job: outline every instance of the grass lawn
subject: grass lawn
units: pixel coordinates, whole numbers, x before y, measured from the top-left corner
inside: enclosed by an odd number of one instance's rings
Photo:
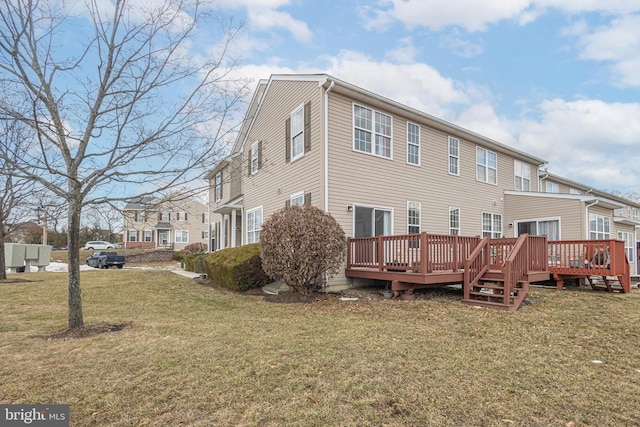
[[[122,331],[75,339],[46,339],[41,337],[66,327],[66,273],[29,273],[32,283],[0,284],[0,403],[70,403],[72,426],[553,426],[631,426],[640,425],[640,292],[624,295],[578,291],[533,290],[527,303],[516,314],[475,308],[461,304],[460,297],[441,290],[428,291],[428,298],[410,302],[379,300],[340,301],[336,298],[310,304],[273,304],[255,296],[239,295],[195,284],[187,278],[166,271],[100,270],[82,272],[85,323],[133,323]]]

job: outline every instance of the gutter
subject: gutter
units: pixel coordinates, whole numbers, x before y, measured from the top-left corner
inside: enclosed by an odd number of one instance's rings
[[[333,90],[335,83],[334,81],[331,81],[329,87],[325,89],[324,94],[324,174],[323,178],[324,182],[324,211],[328,213],[329,211],[329,187],[328,180],[329,176],[328,169],[329,164],[328,157],[329,152],[328,121],[328,94]]]
[[[589,234],[588,236],[589,230],[589,208],[599,203],[599,201],[597,198],[594,202],[587,205],[586,205],[585,209],[586,215],[586,225],[585,234],[586,240],[589,240]]]

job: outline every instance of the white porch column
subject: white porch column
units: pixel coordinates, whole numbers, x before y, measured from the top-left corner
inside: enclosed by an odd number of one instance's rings
[[[226,214],[223,214],[222,217],[220,224],[220,249],[223,249],[227,247],[226,242],[226,232],[227,232],[225,224],[226,222]]]
[[[236,209],[232,209],[231,214],[231,220],[230,241],[230,246],[232,247],[236,247],[236,224],[237,220],[236,219]]]

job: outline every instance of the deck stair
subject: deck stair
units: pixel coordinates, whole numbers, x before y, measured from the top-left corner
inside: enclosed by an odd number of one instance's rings
[[[623,285],[622,278],[617,276],[587,276],[587,279],[592,289],[601,291],[616,292],[624,293],[626,292]]]
[[[519,281],[510,292],[505,293],[505,282],[501,271],[491,270],[476,283],[470,287],[469,298],[464,299],[463,302],[477,306],[508,311],[516,311],[528,294],[529,283],[525,281]]]

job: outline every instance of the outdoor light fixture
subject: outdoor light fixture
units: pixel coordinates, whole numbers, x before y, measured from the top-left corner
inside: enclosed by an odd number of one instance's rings
[[[347,211],[351,213],[353,210],[353,206],[351,205],[347,205]]]

